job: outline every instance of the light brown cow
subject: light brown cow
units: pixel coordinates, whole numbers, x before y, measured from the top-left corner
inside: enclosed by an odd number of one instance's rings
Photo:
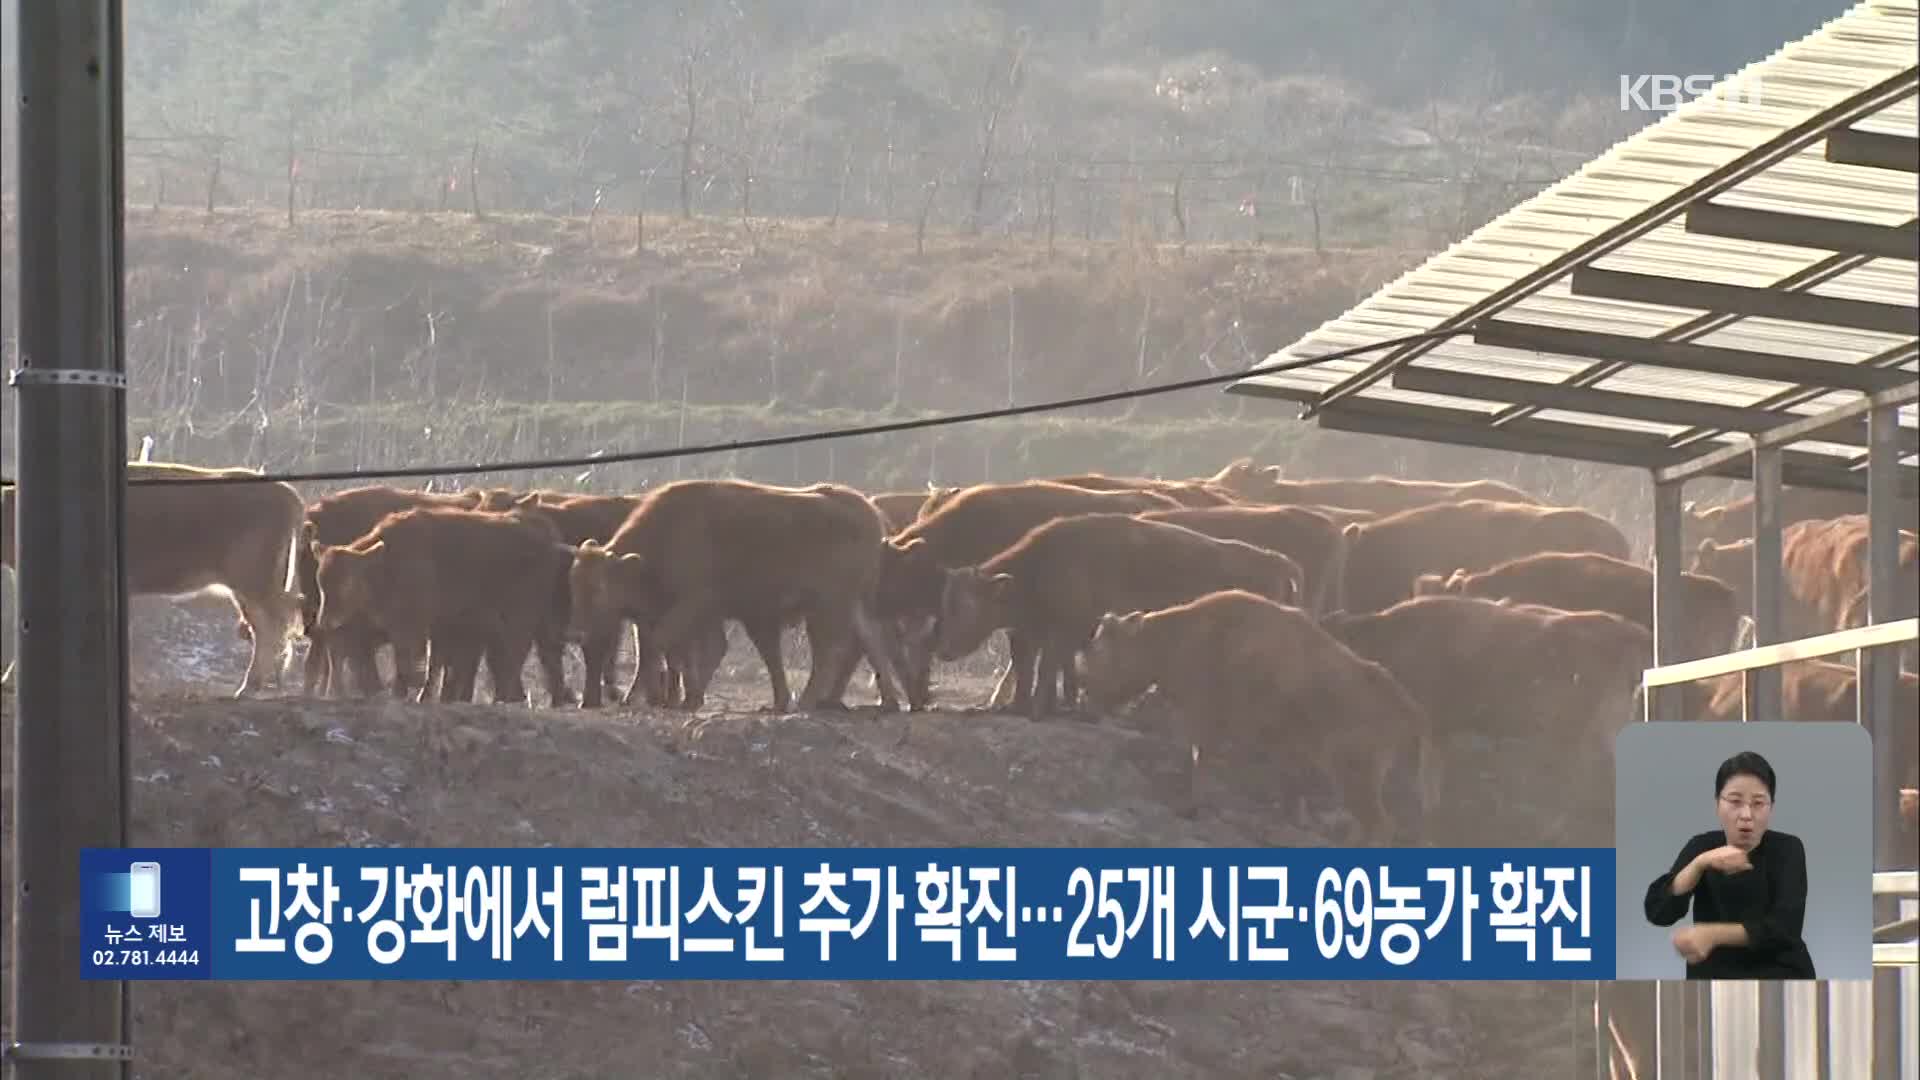
[[[1490,480],[1455,482],[1409,480],[1382,476],[1295,481],[1282,479],[1278,465],[1258,469],[1249,458],[1242,458],[1226,466],[1206,482],[1230,491],[1240,500],[1271,504],[1336,506],[1388,514],[1432,504],[1476,500],[1541,505],[1540,499],[1512,485]]]
[[[1328,599],[1338,591],[1326,572],[1343,560],[1337,548],[1345,542],[1341,528],[1327,515],[1306,507],[1241,505],[1149,512],[1139,517],[1183,526],[1216,538],[1236,540],[1287,555],[1300,565],[1305,576],[1305,608],[1316,617],[1325,612]]]
[[[518,703],[528,700],[520,673],[537,643],[554,655],[569,613],[568,573],[574,552],[545,519],[517,511],[500,512],[416,506],[386,516],[364,537],[348,545],[312,544],[321,596],[315,626],[332,631],[359,619],[384,632],[395,650],[395,691],[410,698],[425,690],[420,664],[436,632],[459,626],[459,652],[483,652],[493,677],[496,701]],[[459,683],[466,677],[448,660],[445,675]]]
[[[951,494],[936,510],[923,510],[920,519],[888,540],[880,592],[880,612],[889,618],[930,621],[939,614],[944,569],[978,565],[1016,543],[1032,528],[1059,517],[1096,512],[1128,513],[1180,509],[1180,503],[1163,494],[1138,490],[1096,491],[1050,481],[1026,481],[1015,483],[977,485]],[[985,707],[1022,709],[1029,702],[1037,658],[1034,645],[1018,634],[1009,634],[1010,663]],[[932,654],[927,642],[916,642],[909,649],[916,666],[910,677],[924,694],[929,681]]]
[[[1415,582],[1415,595],[1451,594],[1493,600],[1507,599],[1569,611],[1596,610],[1613,612],[1652,631],[1654,574],[1646,568],[1621,558],[1589,552],[1544,552],[1508,561],[1478,573],[1457,569],[1452,575],[1424,574]],[[1731,651],[1740,622],[1735,589],[1718,579],[1694,573],[1681,574],[1681,661]]]
[[[1600,611],[1568,612],[1536,605],[1444,595],[1411,598],[1375,614],[1331,614],[1321,621],[1326,630],[1360,655],[1384,664],[1427,711],[1440,731],[1540,739],[1553,746],[1573,749],[1567,764],[1574,776],[1593,777],[1596,763],[1611,763],[1616,733],[1629,719],[1635,692],[1652,658],[1652,633],[1622,616]]]
[[[883,708],[897,708],[891,642],[884,623],[872,614],[886,532],[884,516],[864,494],[836,483],[790,488],[729,479],[675,481],[649,492],[606,545],[584,544],[575,553],[572,575],[574,632],[583,639],[589,694],[603,677],[614,631],[623,616],[651,626],[656,647],[670,654],[712,618],[739,620],[767,666],[775,711],[786,712],[794,705],[781,654],[781,628],[792,611],[804,612],[814,662],[798,706],[810,710],[820,702],[840,663],[837,653],[857,639],[880,681]],[[681,707],[692,711],[703,705],[706,683],[690,687]]]
[[[1188,762],[1183,814],[1198,811],[1197,773],[1202,755],[1283,744],[1291,747],[1304,740],[1307,751],[1363,830],[1379,843],[1418,842],[1423,830],[1396,826],[1386,800],[1387,779],[1396,761],[1411,761],[1423,812],[1430,816],[1439,799],[1441,766],[1432,753],[1429,716],[1382,665],[1365,660],[1324,632],[1300,610],[1242,590],[1223,590],[1158,610],[1103,615],[1079,662],[1081,680],[1093,705],[1109,712],[1157,686],[1172,707]]]
[[[320,601],[314,543],[325,546],[347,545],[368,535],[387,515],[410,508],[475,509],[486,494],[478,488],[456,494],[436,493],[377,484],[339,491],[312,501],[304,507],[306,541],[298,545],[296,565],[303,600],[301,613],[309,648],[305,666],[305,693],[311,696],[341,696],[344,692],[342,675],[349,672],[358,693],[366,697],[383,688],[375,652],[387,639],[371,625],[349,620],[328,631],[315,624]]]
[[[1416,581],[1422,574],[1485,570],[1507,561],[1546,551],[1593,552],[1625,560],[1630,557],[1628,541],[1618,527],[1585,509],[1487,501],[1475,499],[1423,506],[1344,527],[1346,564],[1336,574],[1341,596],[1331,606],[1357,613],[1379,611],[1413,596]]]
[[[1113,476],[1097,473],[1086,473],[1077,475],[1046,478],[1055,482],[1095,490],[1115,491],[1120,490],[1142,490],[1159,492],[1190,508],[1228,506],[1236,504],[1238,500],[1231,491],[1204,480],[1179,481],[1129,476]]]
[[[1054,519],[1034,528],[1013,545],[979,565],[945,572],[935,655],[949,663],[974,652],[996,629],[1016,630],[1039,647],[1038,674],[1028,716],[1040,720],[1052,707],[1057,672],[1084,646],[1104,613],[1164,608],[1219,590],[1239,588],[1287,605],[1297,604],[1303,578],[1299,565],[1286,556],[1237,541],[1217,539],[1178,525],[1121,514],[1086,514]]]
[[[148,485],[133,482],[146,478],[261,477],[259,470],[243,468],[209,468],[173,463],[128,461],[124,513],[126,584],[129,596],[185,597],[208,592],[224,593],[236,606],[239,636],[252,642],[251,655],[236,697],[280,686],[291,657],[292,638],[298,633],[301,598],[293,564],[301,530],[301,498],[293,486],[280,482]],[[15,567],[15,487],[0,488],[0,561]]]

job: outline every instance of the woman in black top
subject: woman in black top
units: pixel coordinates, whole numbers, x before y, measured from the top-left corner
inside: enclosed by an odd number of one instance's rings
[[[1685,843],[1670,870],[1650,883],[1644,901],[1646,918],[1656,926],[1672,926],[1692,909],[1693,925],[1673,931],[1672,944],[1685,960],[1688,979],[1815,979],[1814,965],[1802,937],[1807,891],[1805,848],[1797,836],[1767,829],[1776,787],[1774,771],[1761,755],[1744,751],[1728,759],[1719,768],[1715,784],[1719,829],[1695,835]]]

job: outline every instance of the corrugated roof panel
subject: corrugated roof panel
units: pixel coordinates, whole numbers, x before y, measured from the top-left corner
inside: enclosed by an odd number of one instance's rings
[[[1920,0],[1865,0],[1801,40],[1791,42],[1614,146],[1575,172],[1390,282],[1356,307],[1268,358],[1273,362],[1294,360],[1428,330],[1647,208],[1697,185],[1706,175],[1863,90],[1914,68]],[[1830,163],[1824,139],[1711,198],[1724,205],[1884,226],[1913,224],[1920,193],[1915,174]],[[1835,252],[1689,233],[1681,215],[1591,264],[1597,268],[1762,288],[1837,262]],[[1503,320],[1590,332],[1666,339],[1708,311],[1572,295],[1565,274],[1502,310]],[[1764,318],[1744,318],[1681,341],[1835,363],[1858,363],[1912,348],[1916,334],[1896,335]],[[1793,388],[1778,381],[1632,366],[1598,383],[1605,390],[1748,408]],[[1463,335],[1424,349],[1415,367],[1559,382],[1596,365],[1591,359],[1484,346]],[[1913,307],[1920,288],[1920,269],[1913,260],[1872,259],[1804,290],[1818,295]],[[1346,381],[1379,360],[1378,352],[1241,382],[1317,394]],[[1920,102],[1911,95],[1850,125],[1854,130],[1920,136]],[[1537,411],[1533,415],[1596,428],[1675,435],[1683,429],[1588,414]],[[1398,390],[1389,377],[1359,392],[1359,398],[1474,408],[1470,402]],[[1851,392],[1830,392],[1788,410],[1809,415],[1858,398]],[[1860,448],[1804,443],[1809,452],[1857,456]],[[1915,424],[1910,407],[1900,412],[1903,427]],[[1499,411],[1506,403],[1484,402],[1478,411]]]

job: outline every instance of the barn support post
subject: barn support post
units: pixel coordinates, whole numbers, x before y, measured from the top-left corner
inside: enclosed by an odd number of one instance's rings
[[[5,1054],[18,1080],[92,1080],[129,1074],[127,983],[81,979],[80,849],[125,847],[127,836],[125,574],[122,547],[126,447],[123,307],[122,6],[118,0],[20,4],[16,39],[19,79],[19,368],[10,380],[18,400],[17,549],[20,624],[15,748],[12,979],[12,1040]]]
[[[1895,714],[1895,686],[1898,675],[1899,649],[1886,646],[1861,650],[1857,655],[1856,701],[1860,722],[1867,726],[1873,743],[1872,813],[1876,871],[1902,869],[1915,861],[1898,819],[1898,789],[1902,772],[1912,765],[1913,748],[1901,746],[1896,736],[1902,718]],[[1888,622],[1898,617],[1899,492],[1896,481],[1899,454],[1896,407],[1882,406],[1869,413],[1868,456],[1868,623]],[[1903,1006],[1899,968],[1878,968],[1873,977],[1873,1050],[1875,1074],[1893,1075],[1901,1060],[1901,1026],[1913,1005]],[[1883,925],[1899,918],[1896,898],[1874,897],[1874,924]]]
[[[1683,559],[1681,526],[1683,481],[1667,483],[1656,482],[1654,493],[1653,535],[1654,549],[1654,631],[1655,666],[1661,666],[1677,663],[1689,658],[1682,655],[1681,636],[1684,614],[1681,608]],[[1683,719],[1681,687],[1653,687],[1646,691],[1649,718],[1660,722]]]
[[[1756,645],[1772,645],[1782,641],[1781,449],[1773,446],[1754,449],[1753,455],[1752,603]],[[1781,671],[1776,665],[1749,671],[1746,675],[1745,720],[1779,720],[1782,716]]]

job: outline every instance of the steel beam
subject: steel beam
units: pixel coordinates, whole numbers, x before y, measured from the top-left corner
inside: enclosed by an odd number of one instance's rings
[[[1827,217],[1763,210],[1709,202],[1696,204],[1687,211],[1685,229],[1690,233],[1833,252],[1909,261],[1920,260],[1920,232],[1909,226],[1887,226]]]
[[[1753,478],[1752,613],[1756,645],[1763,646],[1782,642],[1782,634],[1781,465],[1779,448],[1756,448],[1753,452]],[[1782,720],[1782,678],[1778,665],[1746,672],[1745,720]]]
[[[1907,172],[1920,171],[1920,140],[1911,137],[1859,130],[1848,127],[1832,131],[1826,136],[1825,157],[1828,162]]]
[[[1488,428],[1411,415],[1399,415],[1346,406],[1318,414],[1318,425],[1327,429],[1388,436],[1522,454],[1553,457],[1649,469],[1660,460],[1655,449],[1601,442],[1582,435],[1568,438],[1527,431]]]
[[[1787,1027],[1785,1001],[1785,984],[1778,980],[1762,980],[1757,985],[1758,1004],[1756,1030],[1758,1036],[1755,1057],[1755,1074],[1758,1080],[1802,1080],[1802,1078],[1788,1076],[1786,1065]]]
[[[1900,373],[1851,364],[1801,358],[1772,353],[1680,342],[1660,341],[1627,335],[1572,330],[1489,318],[1477,324],[1471,335],[1475,343],[1613,362],[1868,393],[1897,386],[1911,378]]]
[[[1898,819],[1897,804],[1901,775],[1914,759],[1915,748],[1905,745],[1899,733],[1912,719],[1896,715],[1895,696],[1899,654],[1895,648],[1862,649],[1858,655],[1856,698],[1860,722],[1867,726],[1873,743],[1872,816],[1876,871],[1904,869],[1913,860]],[[1870,413],[1868,586],[1869,624],[1899,619],[1898,550],[1899,508],[1892,470],[1898,454],[1892,438],[1896,420],[1894,406],[1883,406]],[[1875,1074],[1891,1074],[1900,1058],[1902,1024],[1911,1020],[1913,1003],[1903,1003],[1898,970],[1874,971],[1873,1012]],[[1880,925],[1898,916],[1898,903],[1890,897],[1875,897],[1874,922]]]
[[[1725,431],[1760,433],[1799,419],[1801,414],[1724,405],[1621,391],[1412,366],[1399,369],[1391,378],[1395,388],[1465,398],[1535,406],[1686,427],[1707,427]],[[1855,419],[1822,436],[1826,441],[1867,446],[1866,422]],[[1920,431],[1908,431],[1907,436],[1914,450],[1920,450]]]
[[[1909,375],[1902,385],[1875,392],[1860,399],[1824,412],[1787,423],[1753,436],[1750,446],[1725,447],[1694,458],[1681,464],[1660,469],[1655,478],[1657,482],[1671,482],[1715,473],[1727,464],[1742,459],[1752,449],[1780,448],[1802,440],[1819,437],[1828,428],[1868,415],[1884,407],[1896,407],[1920,400],[1920,383]]]
[[[18,196],[19,291],[20,368],[12,380],[18,395],[19,484],[16,497],[19,618],[13,845],[11,984],[13,1075],[21,1080],[126,1076],[130,1023],[125,982],[81,978],[81,848],[124,848],[127,838],[127,636],[123,531],[126,453],[123,300],[122,21],[120,0],[20,4],[17,20],[19,161]]]
[[[1655,485],[1653,528],[1654,564],[1654,651],[1656,668],[1696,658],[1684,654],[1682,649],[1684,618],[1682,582],[1685,553],[1682,546],[1682,508],[1683,482]],[[1651,715],[1654,720],[1675,721],[1686,719],[1683,708],[1683,691],[1676,687],[1649,687],[1646,692],[1652,694]]]
[[[1599,298],[1716,312],[1722,312],[1907,336],[1913,335],[1920,322],[1920,308],[1816,294],[1687,279],[1583,266],[1573,272],[1568,286],[1574,296]]]

